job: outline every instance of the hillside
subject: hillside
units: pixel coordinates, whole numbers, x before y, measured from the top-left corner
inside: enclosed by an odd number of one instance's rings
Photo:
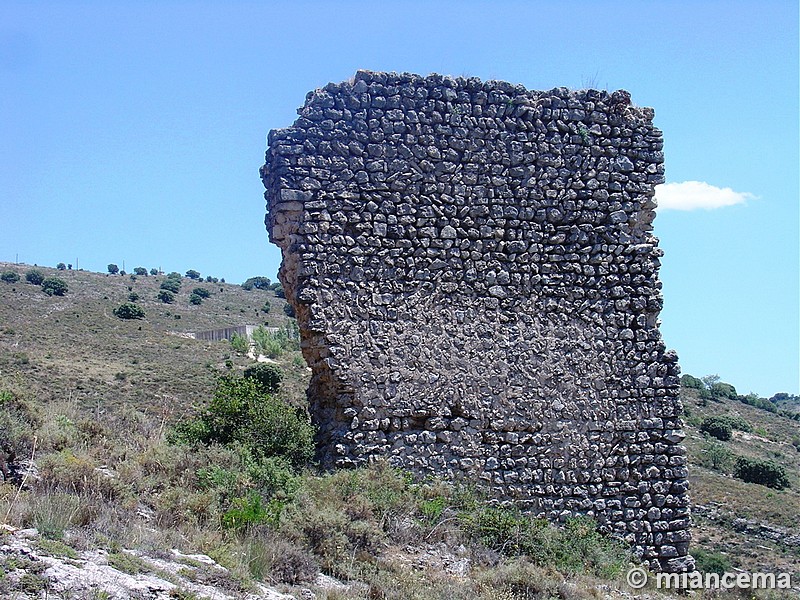
[[[739,400],[723,397],[701,398],[697,389],[683,388],[682,393],[686,418],[686,445],[691,465],[690,472],[691,497],[694,505],[693,553],[700,549],[726,557],[732,566],[752,572],[785,571],[800,574],[800,422],[744,403]],[[775,463],[785,468],[791,488],[780,490],[745,482],[730,475],[733,470],[736,456],[744,456]],[[740,418],[750,426],[751,431],[733,430],[731,441],[720,441],[699,430],[704,418],[722,415]]]
[[[596,534],[592,525],[577,520],[564,532],[529,520],[511,510],[490,508],[474,490],[437,481],[416,481],[381,464],[365,470],[327,474],[287,464],[282,456],[259,458],[245,441],[176,444],[175,430],[191,438],[202,406],[209,406],[219,375],[239,375],[254,362],[226,341],[206,342],[186,337],[194,332],[246,324],[286,327],[285,301],[271,291],[183,278],[173,305],[156,299],[165,275],[135,277],[37,267],[45,276],[62,278],[69,288],[65,296],[50,296],[24,279],[31,266],[0,263],[0,270],[19,272],[18,283],[0,282],[0,446],[12,468],[7,482],[0,481],[0,510],[4,516],[0,540],[0,597],[68,597],[71,592],[57,589],[41,561],[100,564],[139,579],[159,576],[159,592],[145,597],[273,598],[262,582],[301,598],[487,598],[630,598],[632,590],[623,583],[629,559],[622,548]],[[726,397],[687,387],[683,389],[692,496],[695,508],[693,553],[703,567],[794,573],[800,583],[800,467],[800,421]],[[290,405],[278,420],[302,419],[309,373],[298,350],[287,347],[275,357],[284,377],[275,395]],[[785,469],[791,488],[777,490],[731,477],[735,455],[774,461]],[[729,441],[718,441],[699,430],[705,418],[718,415],[739,416],[750,431],[734,430]],[[134,292],[146,318],[123,320],[113,313]],[[189,303],[190,292],[200,286],[211,294],[198,305]],[[29,540],[18,536],[34,526],[38,532]],[[102,595],[96,589],[92,598],[132,597],[136,595]],[[199,569],[207,558],[217,566]]]
[[[287,319],[283,310],[284,300],[270,291],[255,289],[248,291],[237,285],[196,281],[185,278],[173,304],[165,304],[156,298],[165,276],[124,276],[0,263],[0,271],[16,271],[23,277],[17,284],[0,286],[0,374],[25,378],[25,386],[49,401],[69,399],[79,407],[102,412],[115,410],[127,405],[174,419],[193,404],[207,397],[217,374],[226,370],[226,359],[241,367],[250,361],[231,352],[230,344],[187,339],[180,334],[241,325],[285,326]],[[24,273],[35,268],[48,277],[59,277],[67,283],[69,291],[65,296],[46,296],[39,287],[25,282]],[[131,293],[139,295],[137,302],[147,313],[143,320],[122,320],[113,315],[113,309],[128,301]],[[212,294],[198,306],[188,303],[191,290],[198,287],[206,289]],[[261,310],[267,301],[271,304],[269,314]]]

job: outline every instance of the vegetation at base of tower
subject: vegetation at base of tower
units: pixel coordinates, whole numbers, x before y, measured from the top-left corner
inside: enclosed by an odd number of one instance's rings
[[[177,442],[230,445],[244,449],[256,460],[278,459],[286,461],[295,468],[306,466],[314,454],[313,437],[314,431],[307,416],[265,390],[261,382],[254,377],[241,377],[221,376],[218,381],[212,400],[195,418],[176,426],[173,438]]]
[[[107,265],[107,270],[109,274],[118,274],[120,270],[117,264],[111,263]]]

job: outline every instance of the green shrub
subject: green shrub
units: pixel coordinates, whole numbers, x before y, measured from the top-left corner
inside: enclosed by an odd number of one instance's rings
[[[109,274],[115,274],[119,273],[120,269],[119,269],[118,265],[114,264],[115,263],[111,263],[107,265],[107,269]]]
[[[203,299],[207,299],[211,296],[211,292],[208,290],[204,288],[200,287],[197,287],[192,290],[192,294],[196,295]]]
[[[122,304],[113,310],[114,315],[121,319],[145,319],[145,311],[135,303],[130,302]]]
[[[746,482],[759,484],[779,490],[789,487],[790,485],[785,469],[780,465],[776,464],[771,461],[764,461],[747,457],[738,457],[734,469],[734,476]]]
[[[275,393],[279,390],[283,377],[283,372],[281,368],[276,365],[262,363],[258,363],[245,369],[244,373],[244,377],[254,380],[263,393],[271,394]]]
[[[173,278],[166,278],[160,285],[160,289],[168,291],[176,294],[179,292],[181,285],[180,280]]]
[[[200,273],[195,270],[191,269],[187,271],[185,275],[187,278],[195,280],[200,279]]]
[[[193,305],[198,305],[202,304],[203,298],[200,296],[196,294],[192,293],[189,297],[189,303]]]
[[[243,283],[242,283],[241,287],[249,291],[253,289],[261,289],[265,290],[270,288],[271,282],[269,278],[258,276],[260,277],[253,277],[249,278]]]
[[[267,314],[269,313],[271,308],[271,304],[269,300],[267,300],[262,307],[261,310],[263,313]]]
[[[230,343],[233,350],[239,353],[244,354],[248,352],[250,347],[249,341],[247,337],[234,332],[230,339]]]
[[[25,277],[27,282],[36,285],[41,285],[45,278],[44,274],[41,271],[33,269],[26,272]]]
[[[59,270],[67,270],[67,267],[65,263],[61,262],[59,262],[56,267]]]
[[[723,397],[731,399],[737,399],[737,395],[736,390],[734,386],[727,383],[719,382],[714,384],[709,388],[712,394],[717,397]]]
[[[181,274],[173,271],[166,275],[167,279],[174,279],[178,281],[180,281],[182,278]]]
[[[729,441],[732,437],[732,428],[729,422],[722,417],[707,417],[701,422],[700,431],[708,434],[722,441]]]
[[[264,507],[261,496],[256,492],[252,491],[245,497],[237,497],[232,502],[232,507],[224,513],[221,520],[223,527],[234,529],[247,529],[257,525],[265,523],[275,526],[279,524],[281,514],[285,504],[280,500],[273,498]]]
[[[155,276],[159,274],[159,273],[158,269],[154,268],[151,268],[149,272],[151,274],[149,275]]]
[[[130,292],[128,296],[128,300],[131,302],[135,302],[139,300],[139,294],[135,292]]]
[[[247,448],[257,460],[272,457],[283,457],[294,467],[303,466],[311,460],[314,451],[313,428],[306,415],[288,405],[282,400],[263,392],[259,384],[252,378],[240,378],[224,376],[219,379],[212,401],[196,418],[178,426],[175,439],[193,443],[239,444]]]
[[[716,418],[729,424],[732,429],[738,430],[744,432],[753,432],[753,427],[747,420],[742,417],[738,415],[723,415]]]
[[[158,292],[157,299],[163,303],[170,304],[174,302],[175,298],[174,293],[165,289],[163,289]]]
[[[691,375],[686,374],[681,377],[681,386],[694,389],[702,389],[704,386],[702,380]]]
[[[15,283],[19,281],[21,277],[16,272],[12,271],[4,271],[0,276],[0,280],[1,280],[7,283]]]
[[[63,296],[67,293],[68,289],[66,282],[58,278],[50,277],[44,280],[41,284],[42,289],[47,295],[51,295]]]
[[[134,274],[140,276],[147,276],[148,272],[146,268],[142,267],[138,267],[134,268]]]
[[[778,409],[777,405],[765,398],[760,398],[757,394],[751,393],[750,394],[738,396],[738,400],[741,402],[772,413],[776,413]]]
[[[282,328],[272,332],[261,325],[253,331],[252,338],[258,352],[270,358],[277,358],[285,351],[293,351],[299,349],[299,331],[296,322],[292,321]]]
[[[724,555],[718,552],[705,550],[701,548],[694,548],[690,554],[695,559],[697,570],[703,573],[717,573],[721,575],[732,570],[732,565],[729,559]]]
[[[728,473],[733,455],[724,445],[714,442],[710,442],[704,447],[703,451],[708,459],[708,466],[713,469],[723,473]]]
[[[565,573],[592,573],[605,577],[615,576],[622,570],[629,560],[629,552],[622,544],[603,535],[597,528],[597,524],[589,517],[568,518],[562,529],[548,524],[545,520],[528,517],[514,510],[489,507],[463,516],[468,532],[489,548],[510,556],[526,555],[536,564],[552,566]]]

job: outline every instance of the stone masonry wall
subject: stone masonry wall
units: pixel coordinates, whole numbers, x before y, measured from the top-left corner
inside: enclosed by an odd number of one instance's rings
[[[652,233],[654,185],[663,182],[662,135],[652,124],[653,110],[633,107],[628,92],[550,90],[544,93],[497,81],[359,71],[353,80],[310,92],[293,127],[271,131],[262,177],[268,202],[267,229],[284,256],[279,276],[299,319],[303,352],[313,372],[309,395],[323,465],[360,465],[380,456],[415,472],[477,481],[497,498],[514,501],[534,513],[556,521],[575,514],[592,514],[606,529],[629,540],[652,567],[672,571],[690,569],[687,469],[681,430],[677,357],[662,344],[657,318],[662,305],[658,275],[660,250]]]

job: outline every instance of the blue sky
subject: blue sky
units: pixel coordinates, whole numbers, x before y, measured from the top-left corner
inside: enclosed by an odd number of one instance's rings
[[[182,271],[192,268],[237,283],[252,275],[276,276],[280,252],[268,243],[263,224],[263,190],[258,175],[269,129],[291,125],[308,90],[351,77],[358,68],[474,76],[507,80],[535,90],[563,86],[630,90],[635,104],[655,107],[655,123],[664,131],[667,181],[655,227],[665,253],[661,270],[665,299],[662,329],[667,345],[678,350],[683,370],[699,376],[715,372],[743,393],[799,392],[798,375],[798,10],[796,1],[698,1],[354,2],[17,2],[5,0],[0,9],[0,260],[54,265],[63,261],[101,272],[109,262]]]

